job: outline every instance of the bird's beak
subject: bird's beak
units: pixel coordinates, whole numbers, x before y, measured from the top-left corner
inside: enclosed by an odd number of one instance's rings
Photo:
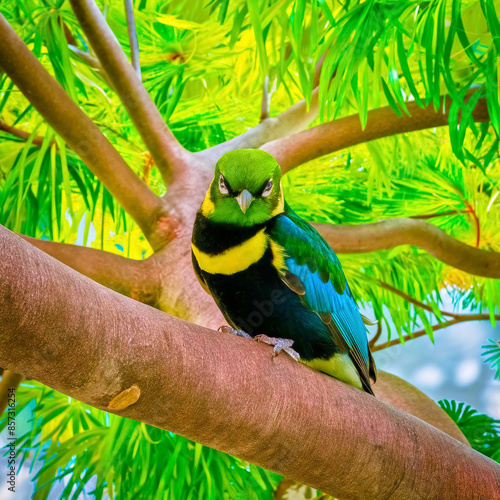
[[[236,198],[237,201],[243,213],[244,215],[248,209],[254,198],[248,190],[244,189]]]

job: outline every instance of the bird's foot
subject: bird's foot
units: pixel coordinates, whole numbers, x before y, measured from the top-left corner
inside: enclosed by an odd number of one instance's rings
[[[228,333],[250,339],[252,338],[250,335],[245,332],[241,330],[238,330],[229,326],[222,326],[217,330],[223,333]]]
[[[268,344],[274,346],[273,353],[273,357],[277,356],[281,351],[285,352],[293,358],[294,360],[299,361],[301,356],[294,350],[290,347],[294,344],[294,340],[286,339],[279,338],[269,337],[263,334],[261,334],[254,337],[255,340],[259,342],[263,342]]]

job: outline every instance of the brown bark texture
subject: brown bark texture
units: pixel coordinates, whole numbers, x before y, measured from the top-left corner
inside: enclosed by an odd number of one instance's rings
[[[166,178],[175,173],[175,169],[182,165],[182,155],[187,153],[184,149],[176,140],[168,128],[133,67],[128,60],[115,36],[107,24],[96,3],[92,0],[72,0],[71,5],[85,33],[110,81],[120,97],[122,102],[149,150],[159,169]]]
[[[265,144],[262,148],[269,152],[278,160],[284,173],[297,166],[317,158],[351,146],[396,134],[443,126],[448,124],[448,113],[451,102],[449,98],[442,98],[439,111],[435,111],[433,106],[421,107],[414,102],[408,103],[407,108],[410,115],[397,116],[389,106],[368,111],[366,128],[362,129],[359,115],[353,115],[326,123],[287,137],[274,140]],[[489,121],[489,115],[485,98],[478,101],[473,113],[474,120],[478,122]]]
[[[41,382],[96,407],[163,428],[275,471],[340,498],[489,498],[500,498],[500,466],[428,424],[358,390],[297,363],[283,355],[272,359],[270,347],[190,324],[107,289],[56,261],[2,227],[0,233],[0,253],[11,257],[0,261],[0,310],[10,312],[0,317],[0,365]],[[119,409],[109,409],[112,400],[122,402]]]
[[[412,245],[423,249],[441,261],[451,266],[479,276],[500,278],[500,253],[479,249],[461,242],[447,234],[437,227],[423,220],[404,218],[393,218],[375,223],[344,226],[340,225],[320,224],[315,224],[316,228],[337,253],[363,253],[394,248],[401,245]]]

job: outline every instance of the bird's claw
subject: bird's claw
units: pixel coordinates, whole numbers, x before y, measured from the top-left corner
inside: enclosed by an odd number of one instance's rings
[[[268,344],[274,346],[273,353],[273,357],[275,357],[282,351],[286,352],[290,356],[295,360],[298,361],[300,360],[300,355],[293,349],[291,347],[294,343],[294,341],[290,339],[286,339],[270,337],[266,335],[261,334],[254,337],[255,340],[259,342],[263,342]]]
[[[229,333],[235,335],[240,336],[244,338],[251,339],[252,337],[248,334],[242,330],[238,330],[229,326],[223,326],[219,327],[218,331],[224,333]]]

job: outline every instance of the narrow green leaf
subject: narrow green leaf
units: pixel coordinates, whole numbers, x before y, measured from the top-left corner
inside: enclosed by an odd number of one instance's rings
[[[247,5],[251,21],[255,36],[256,41],[261,64],[262,74],[267,75],[268,73],[268,62],[267,55],[263,33],[262,27],[260,22],[259,9],[259,4],[258,0],[247,0]]]

